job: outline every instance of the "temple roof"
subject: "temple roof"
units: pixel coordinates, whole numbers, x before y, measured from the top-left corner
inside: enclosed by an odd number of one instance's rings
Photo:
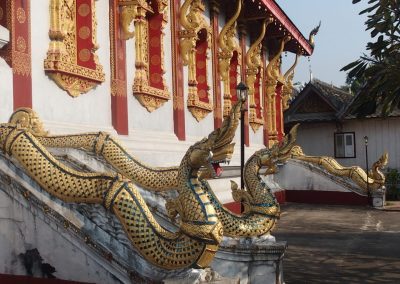
[[[282,9],[274,0],[263,0],[259,1],[245,0],[243,10],[241,17],[243,22],[247,22],[251,27],[250,32],[258,30],[256,27],[260,26],[261,21],[269,17],[274,18],[274,23],[267,28],[267,38],[273,39],[275,40],[283,37],[287,35],[291,35],[291,40],[285,44],[284,51],[288,51],[296,54],[300,54],[304,56],[310,56],[313,52],[314,47],[304,35],[300,31]],[[221,4],[225,5],[225,9],[229,10],[232,2],[231,0],[220,0]]]
[[[350,93],[330,84],[316,79],[312,79],[295,98],[291,104],[289,109],[284,113],[285,123],[306,122],[312,122],[333,121],[338,120],[347,108],[348,104],[351,103],[354,96]]]
[[[288,110],[284,114],[284,120],[285,124],[291,124],[299,122],[318,122],[339,121],[347,119],[356,119],[358,116],[352,113],[352,107],[357,96],[333,85],[314,78],[301,90],[292,102]],[[377,104],[371,114],[365,116],[362,118],[377,118],[382,117],[381,110],[382,112],[381,106]],[[400,117],[400,108],[396,108],[387,116],[392,117]]]

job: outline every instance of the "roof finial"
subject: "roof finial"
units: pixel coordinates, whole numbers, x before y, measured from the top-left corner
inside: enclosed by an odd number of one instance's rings
[[[316,36],[318,32],[321,25],[321,20],[318,25],[319,26],[317,26],[310,32],[309,36],[309,40],[308,40],[311,46],[314,48],[315,44],[314,40],[315,34]]]

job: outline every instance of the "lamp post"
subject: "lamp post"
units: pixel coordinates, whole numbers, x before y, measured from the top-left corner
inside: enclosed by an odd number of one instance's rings
[[[367,192],[368,202],[370,202],[371,197],[370,195],[369,184],[368,171],[369,173],[368,160],[368,136],[364,136],[365,150],[366,162],[366,166],[367,180],[366,178],[367,186]]]
[[[241,134],[240,132],[241,138],[241,143],[240,147],[241,153],[241,163],[240,167],[241,177],[241,189],[244,189],[244,179],[243,175],[244,163],[244,147],[245,143],[244,134],[244,123],[245,113],[247,110],[247,104],[246,107],[242,107],[241,110]],[[237,85],[236,89],[237,95],[238,100],[241,100],[242,103],[245,103],[247,99],[248,91],[248,87],[242,82],[241,82]]]

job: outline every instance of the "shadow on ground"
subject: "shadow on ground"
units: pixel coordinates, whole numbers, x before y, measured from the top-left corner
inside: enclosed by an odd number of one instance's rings
[[[389,212],[360,207],[332,206],[292,204],[282,206],[282,217],[274,234],[277,240],[284,240],[288,241],[288,247],[284,260],[284,278],[286,284],[321,283],[400,283],[400,212]]]

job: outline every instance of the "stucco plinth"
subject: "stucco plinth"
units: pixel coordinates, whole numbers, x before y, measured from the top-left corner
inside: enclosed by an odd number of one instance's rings
[[[248,283],[255,284],[259,283],[268,284],[278,284],[283,283],[283,271],[282,260],[287,246],[286,242],[276,242],[274,236],[268,236],[260,238],[236,239],[225,237],[212,263],[212,268],[222,276],[230,278],[240,277],[240,283]]]

